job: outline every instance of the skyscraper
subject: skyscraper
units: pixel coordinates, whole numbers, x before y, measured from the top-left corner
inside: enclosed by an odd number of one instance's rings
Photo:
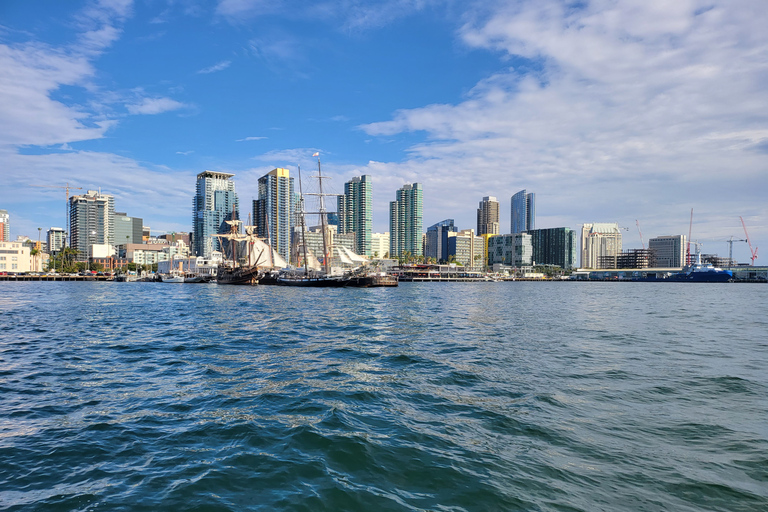
[[[97,191],[89,190],[83,195],[71,196],[69,204],[70,210],[70,241],[71,247],[79,252],[78,259],[85,260],[92,256],[92,245],[97,244],[105,244],[114,245],[114,197]]]
[[[499,234],[500,232],[499,211],[500,213],[499,204],[496,198],[497,197],[489,196],[484,198],[479,204],[477,212],[477,236],[481,236],[485,234]]]
[[[7,210],[0,210],[0,241],[10,241],[9,214]]]
[[[422,219],[423,197],[422,185],[418,183],[405,185],[396,192],[396,200],[390,203],[390,257],[394,258],[400,256],[406,251],[415,256],[422,256],[422,231],[423,223]]]
[[[267,243],[286,261],[290,261],[292,228],[294,224],[296,204],[294,190],[294,180],[290,175],[289,170],[284,168],[276,168],[258,179],[258,199],[253,201],[253,222],[260,237],[268,239]]]
[[[231,179],[235,174],[212,171],[205,171],[197,175],[196,188],[196,194],[193,200],[193,215],[194,249],[196,255],[210,258],[213,251],[221,251],[220,240],[212,235],[230,231],[224,221],[231,219],[234,211],[234,218],[239,219],[239,204],[237,195],[235,191],[235,184]]]
[[[532,236],[533,260],[537,265],[556,265],[564,269],[570,269],[576,266],[577,243],[576,234],[572,229],[565,227],[558,228],[534,229],[527,231]]]
[[[360,177],[355,177],[344,184],[344,193],[337,198],[339,224],[338,229],[339,234],[354,233],[356,242],[355,253],[371,257],[372,223],[372,181],[370,175],[364,175]]]
[[[523,189],[511,197],[511,233],[521,233],[535,228],[535,193],[528,193]]]
[[[115,212],[114,221],[115,219],[115,233],[114,244],[117,246],[129,243],[136,244],[142,243],[143,239],[143,219],[139,218],[130,217],[125,213],[119,212]]]
[[[622,237],[621,232],[617,223],[592,223],[583,225],[581,237],[581,259],[580,264],[581,268],[599,269],[612,268],[616,268],[617,259],[622,250]]]
[[[670,236],[663,236],[651,238],[648,243],[648,248],[654,251],[656,266],[662,268],[681,268],[685,265],[686,243],[687,235],[674,235]]]

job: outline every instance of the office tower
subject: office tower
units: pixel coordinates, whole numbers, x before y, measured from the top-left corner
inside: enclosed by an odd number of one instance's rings
[[[9,214],[7,210],[0,210],[0,241],[10,241],[10,231],[9,222],[10,218]]]
[[[125,213],[119,212],[115,212],[115,237],[114,239],[115,245],[123,245],[127,243],[134,243],[132,244],[142,243],[143,239],[143,219],[140,218],[130,217]]]
[[[682,268],[685,264],[686,243],[687,235],[674,235],[672,236],[660,236],[649,240],[648,248],[654,251],[655,255],[655,265],[660,268]]]
[[[421,183],[414,183],[405,185],[396,192],[396,200],[390,203],[390,257],[394,258],[402,255],[407,252],[413,256],[422,256],[422,226],[423,191]]]
[[[497,197],[489,196],[484,198],[479,204],[477,212],[477,235],[480,236],[486,234],[500,234],[499,211],[500,213],[499,204],[496,198]]]
[[[98,244],[105,244],[114,245],[114,215],[114,197],[97,191],[88,190],[86,194],[70,197],[69,205],[70,209],[70,244],[72,248],[78,251],[78,258],[83,261],[92,257],[92,246]]]
[[[49,253],[55,253],[61,251],[65,247],[66,239],[66,233],[64,229],[56,227],[51,227],[47,232],[47,241],[48,249]]]
[[[577,243],[576,234],[572,229],[565,227],[558,228],[538,229],[529,230],[528,233],[532,236],[533,262],[538,265],[555,265],[565,269],[570,269],[576,266]]]
[[[580,267],[584,268],[597,269],[616,268],[617,260],[622,250],[622,235],[617,223],[592,223],[583,225],[581,237],[581,256]]]
[[[253,222],[257,229],[258,236],[267,239],[267,243],[286,261],[290,261],[292,228],[295,221],[295,204],[294,179],[290,176],[289,169],[276,168],[258,179],[258,199],[253,201]]]
[[[371,257],[372,213],[372,181],[370,175],[364,175],[359,177],[355,177],[344,184],[344,194],[337,197],[338,211],[338,226],[340,234],[354,233],[356,242],[355,253]]]
[[[446,219],[427,228],[424,252],[424,256],[428,258],[434,258],[435,262],[443,262],[447,261],[449,255],[448,246],[449,233],[453,233],[458,232],[453,219]]]
[[[528,193],[523,189],[511,197],[511,233],[521,233],[535,228],[535,193]]]
[[[229,232],[229,228],[225,221],[239,218],[239,204],[237,195],[235,191],[235,183],[231,179],[235,174],[212,171],[205,171],[197,175],[196,186],[196,194],[193,200],[193,214],[194,250],[196,255],[209,259],[214,251],[221,251],[222,247],[219,239],[211,235]]]

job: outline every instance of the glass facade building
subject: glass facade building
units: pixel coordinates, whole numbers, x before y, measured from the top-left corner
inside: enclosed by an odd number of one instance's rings
[[[569,228],[563,227],[558,228],[536,229],[528,231],[532,238],[533,262],[538,265],[555,265],[565,269],[570,269],[576,266],[577,250],[577,241],[576,232]]]
[[[253,201],[253,222],[257,229],[258,236],[267,239],[267,243],[286,261],[290,261],[291,245],[291,237],[296,217],[296,195],[294,191],[294,179],[290,176],[289,169],[276,168],[258,179],[258,199]]]
[[[210,258],[213,251],[222,251],[220,240],[211,235],[230,232],[225,220],[239,219],[239,205],[234,183],[231,179],[235,174],[212,171],[205,171],[197,175],[196,188],[196,194],[193,200],[193,219],[194,249],[195,255]]]
[[[511,233],[521,233],[526,232],[535,228],[535,193],[528,193],[523,189],[511,197]]]

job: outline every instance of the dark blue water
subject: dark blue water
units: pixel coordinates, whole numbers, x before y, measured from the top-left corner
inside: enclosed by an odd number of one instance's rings
[[[0,283],[0,510],[27,511],[197,510],[676,511],[768,511],[768,285],[657,283],[517,283],[402,284],[398,289],[301,290],[288,288],[138,283]]]

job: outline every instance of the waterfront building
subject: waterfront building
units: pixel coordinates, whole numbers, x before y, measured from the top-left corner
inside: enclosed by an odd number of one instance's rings
[[[92,257],[92,245],[97,244],[115,245],[114,206],[114,196],[103,194],[99,191],[88,190],[86,194],[71,196],[69,201],[70,219],[70,246],[78,252],[78,259],[84,261]]]
[[[423,192],[422,185],[418,183],[405,185],[396,192],[396,200],[390,203],[390,258],[396,258],[407,252],[414,256],[421,256],[423,252],[422,236],[423,222],[422,218],[423,200]]]
[[[475,235],[474,229],[468,229],[448,234],[448,259],[452,258],[454,262],[462,265],[468,269],[475,270],[482,270],[485,265],[487,257],[485,253],[485,242],[483,237]]]
[[[377,258],[383,258],[389,254],[390,242],[390,235],[388,231],[383,233],[372,233],[371,242],[371,251],[372,257]]]
[[[622,236],[618,223],[590,223],[583,225],[581,236],[581,252],[580,267],[594,269],[616,268],[618,256],[622,253]]]
[[[447,261],[449,255],[448,248],[448,240],[451,233],[455,234],[458,231],[456,227],[453,219],[445,219],[427,228],[424,244],[424,256],[427,258],[433,258],[436,263]]]
[[[654,251],[656,265],[661,268],[682,268],[685,264],[687,235],[670,235],[651,238],[648,244],[648,248]]]
[[[533,263],[540,265],[555,265],[565,269],[570,269],[576,267],[577,247],[577,239],[575,231],[566,227],[561,227],[557,228],[535,229],[527,231],[532,237]]]
[[[354,261],[349,254],[356,254],[354,250],[358,241],[354,233],[347,233],[341,234],[337,232],[337,227],[329,224],[326,228],[326,242],[330,250],[329,254],[331,267],[348,268],[359,266],[364,260],[355,258]],[[321,226],[314,226],[303,232],[297,229],[295,235],[293,254],[293,260],[303,266],[303,240],[306,236],[306,245],[310,267],[314,266],[318,268],[324,264],[324,246]]]
[[[291,238],[293,227],[295,222],[296,206],[294,188],[294,178],[290,176],[289,170],[284,168],[276,168],[258,179],[258,199],[253,201],[253,223],[257,228],[257,233],[260,238],[266,239],[268,245],[272,247],[284,260],[289,261],[291,249]]]
[[[477,212],[477,235],[481,236],[485,234],[490,234],[494,235],[500,233],[500,205],[496,198],[492,196],[486,196],[479,204]]]
[[[60,251],[65,247],[66,241],[66,232],[64,229],[57,227],[51,227],[47,232],[46,238],[47,242],[48,250],[51,253],[56,253]]]
[[[115,231],[115,236],[114,241],[115,245],[121,245],[127,243],[142,243],[143,239],[143,218],[128,217],[126,213],[119,212],[115,212],[114,217]]]
[[[535,229],[535,193],[528,193],[523,189],[511,197],[511,233],[520,233]]]
[[[6,242],[10,241],[10,216],[7,210],[0,209],[0,242],[4,241]]]
[[[24,272],[29,272],[32,268],[32,262],[30,254],[30,247],[20,241],[14,242],[0,241],[0,272],[9,272],[13,273]]]
[[[226,220],[239,219],[239,204],[237,195],[235,191],[235,184],[232,180],[233,174],[206,170],[197,175],[196,186],[196,194],[193,200],[193,217],[194,251],[196,255],[209,259],[214,251],[221,251],[221,245],[220,240],[212,235],[229,232],[229,227],[225,222]],[[144,226],[144,235],[149,238],[149,228]]]
[[[532,256],[533,251],[531,234],[526,233],[514,233],[495,236],[488,239],[488,262],[489,266],[502,265],[513,267],[518,267],[531,266],[533,261]]]
[[[337,196],[338,216],[338,234],[354,233],[356,242],[355,253],[369,257],[371,256],[372,217],[372,179],[368,174],[353,178],[344,184],[344,194]]]

